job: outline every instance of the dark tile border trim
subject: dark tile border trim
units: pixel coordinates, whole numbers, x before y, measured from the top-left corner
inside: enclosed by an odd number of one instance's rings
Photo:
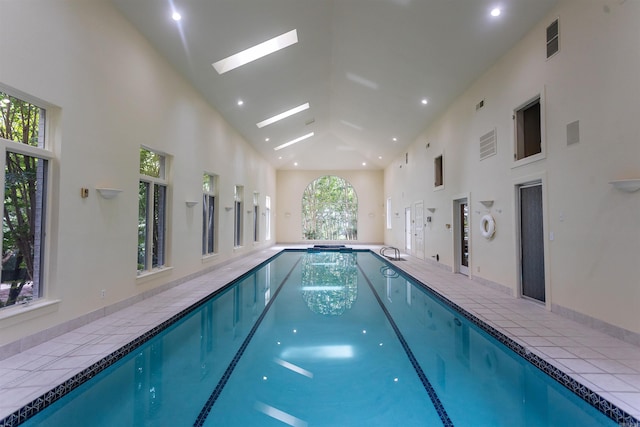
[[[16,427],[43,410],[98,374],[122,359],[138,347],[147,342],[212,299],[228,290],[235,284],[243,280],[254,272],[274,259],[285,251],[280,251],[257,265],[220,288],[140,336],[62,383],[1,420],[0,427]]]
[[[280,292],[284,284],[289,278],[293,271],[298,265],[303,258],[300,257],[293,266],[281,282],[266,306],[258,318],[227,368],[199,414],[194,423],[194,427],[199,427],[203,426],[210,411],[223,390],[230,377],[264,318]]]
[[[435,390],[414,355],[397,325],[366,274],[358,262],[357,264],[358,268],[363,276],[379,305],[383,311],[407,355],[430,399],[440,419],[445,427],[452,427],[454,426]]]
[[[402,275],[418,284],[432,296],[467,319],[502,344],[565,387],[605,415],[622,426],[629,427],[640,427],[640,421],[622,409],[618,407],[600,395],[551,364],[477,317],[433,289],[427,284],[404,270],[398,265],[391,263],[372,251],[377,257],[395,270],[399,271]]]

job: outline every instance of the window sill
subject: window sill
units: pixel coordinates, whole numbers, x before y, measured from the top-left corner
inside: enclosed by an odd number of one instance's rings
[[[164,267],[162,268],[156,269],[138,274],[136,280],[136,284],[140,284],[171,273],[174,267]]]
[[[546,155],[543,151],[543,153],[539,153],[513,162],[512,166],[510,167],[513,169],[533,163],[542,160],[546,159]]]
[[[237,246],[233,248],[233,251],[234,253],[240,251],[244,249],[244,246]]]
[[[212,253],[212,254],[203,255],[201,259],[202,264],[203,263],[207,263],[212,261],[218,258],[220,254],[216,253]]]
[[[20,304],[0,310],[0,330],[47,314],[53,313],[58,311],[60,300],[46,300],[42,299],[26,304]]]
[[[436,186],[433,188],[434,193],[436,191],[440,191],[444,190],[445,187],[444,184],[440,184],[442,185]]]

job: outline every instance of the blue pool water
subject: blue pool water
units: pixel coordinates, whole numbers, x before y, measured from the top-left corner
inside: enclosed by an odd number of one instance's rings
[[[386,262],[369,252],[316,252],[286,251],[221,292],[169,328],[30,419],[24,425],[69,426],[349,426],[613,426],[617,424],[442,303],[421,286],[394,271]]]

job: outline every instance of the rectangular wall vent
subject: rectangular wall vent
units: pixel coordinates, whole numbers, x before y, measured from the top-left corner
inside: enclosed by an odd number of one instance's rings
[[[483,160],[496,154],[497,154],[497,145],[496,130],[495,128],[484,135],[480,137],[480,160]]]
[[[482,108],[484,107],[484,99],[482,100],[478,103],[476,105],[476,111],[477,111]]]
[[[549,58],[554,55],[559,51],[559,20],[557,19],[549,25],[546,30],[546,50],[547,52],[546,57]]]
[[[580,139],[579,134],[579,121],[574,121],[574,122],[567,124],[566,128],[567,138],[567,145],[571,145],[579,143]]]

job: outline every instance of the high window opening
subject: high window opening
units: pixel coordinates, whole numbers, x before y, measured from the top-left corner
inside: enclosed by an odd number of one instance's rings
[[[52,158],[52,153],[46,149],[45,128],[46,110],[32,102],[13,96],[9,93],[0,91],[0,149],[4,152],[0,160],[3,185],[0,189],[4,202],[2,230],[2,270],[0,288],[0,307],[6,307],[40,298],[44,295],[44,287],[42,269],[44,254],[45,225],[47,212],[46,205],[49,176],[49,162]]]
[[[217,252],[217,202],[217,176],[205,173],[203,176],[203,209],[202,246],[202,256],[212,255]]]
[[[540,97],[535,98],[514,112],[515,130],[515,148],[514,159],[516,161],[542,153],[542,137],[541,104]]]
[[[244,190],[243,186],[237,185],[234,188],[234,247],[238,247],[242,246],[243,240],[243,223],[242,219],[243,201],[243,194]]]
[[[443,160],[443,156],[442,155],[438,156],[434,159],[434,187],[440,187],[444,185],[444,179]]]
[[[167,191],[168,187],[167,172],[167,160],[166,155],[141,147],[140,152],[139,206],[138,237],[138,274],[164,267],[166,263],[167,209]]]
[[[303,194],[302,201],[302,225],[303,239],[310,240],[357,240],[357,224],[358,202],[356,193],[350,183],[340,177],[327,175],[317,179],[307,186]]]

